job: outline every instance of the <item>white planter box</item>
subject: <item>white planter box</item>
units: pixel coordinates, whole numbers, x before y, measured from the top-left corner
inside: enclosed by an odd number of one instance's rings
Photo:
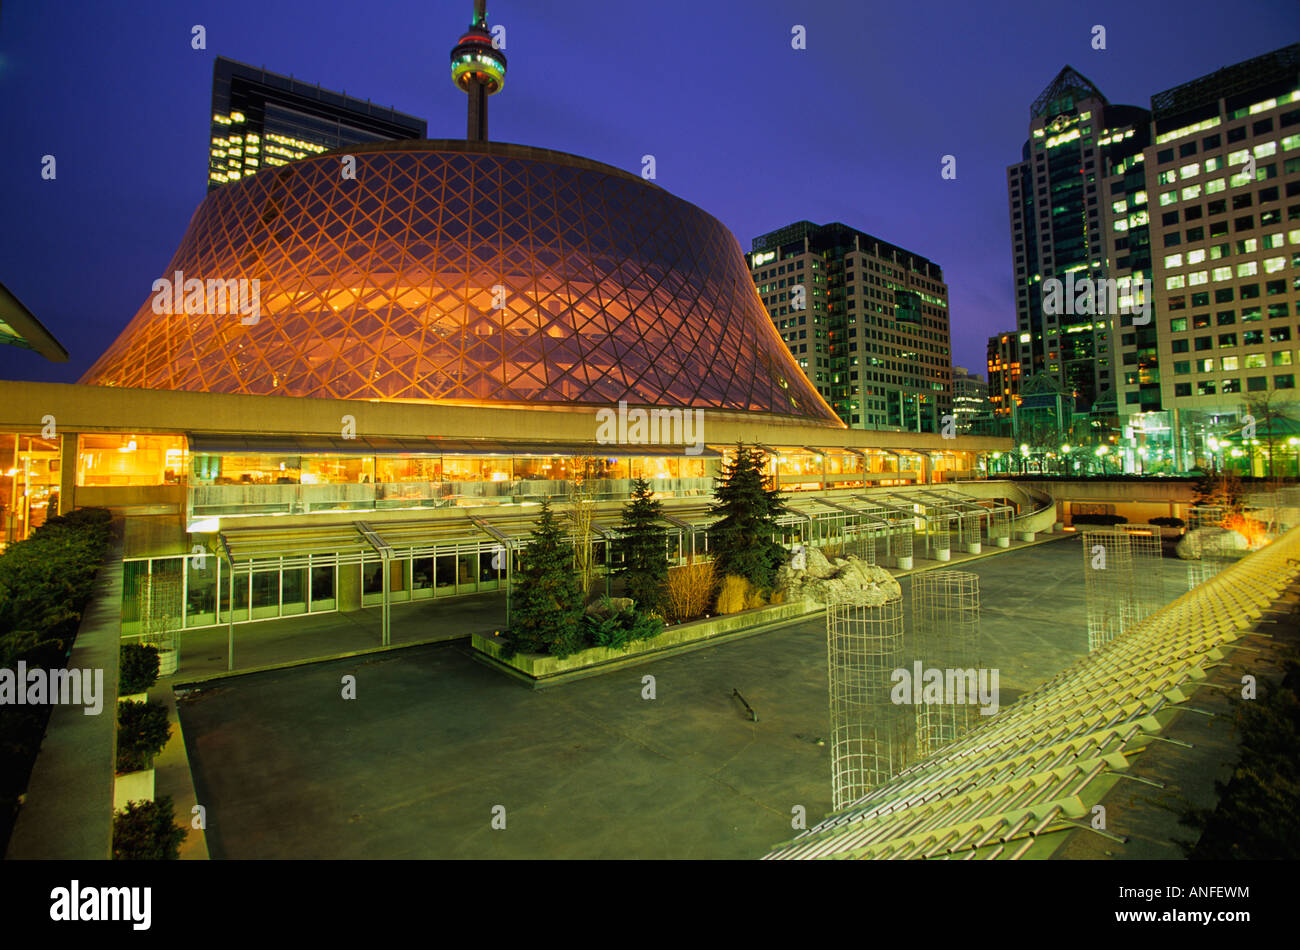
[[[146,770],[116,775],[114,782],[114,812],[124,811],[129,801],[153,801],[155,790],[155,770],[151,768]]]
[[[174,674],[178,668],[179,651],[175,650],[159,650],[159,679]]]

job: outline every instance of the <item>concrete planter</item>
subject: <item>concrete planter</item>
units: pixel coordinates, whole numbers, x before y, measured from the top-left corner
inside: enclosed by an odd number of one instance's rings
[[[1010,537],[1000,537],[995,539],[996,546],[1000,548],[1008,548],[1010,545]]]
[[[159,679],[173,674],[178,670],[179,650],[160,649],[158,654],[159,656]]]
[[[934,554],[935,560],[942,562],[948,562],[951,558],[951,553],[950,549],[935,549]]]
[[[124,811],[129,801],[153,801],[155,793],[155,769],[151,768],[144,770],[116,775],[114,781],[114,812]]]
[[[975,542],[966,545],[966,552],[973,555],[982,553],[982,542]]]
[[[913,569],[913,557],[909,556],[907,557],[900,557],[896,558],[896,566],[898,570],[909,571]]]
[[[653,639],[634,642],[625,649],[593,647],[561,659],[550,655],[520,653],[505,659],[501,638],[476,634],[471,637],[472,648],[494,662],[510,668],[535,681],[603,666],[614,668],[631,659],[643,659],[668,651],[674,651],[751,628],[799,617],[822,609],[820,605],[800,600],[792,603],[749,610],[669,627]]]

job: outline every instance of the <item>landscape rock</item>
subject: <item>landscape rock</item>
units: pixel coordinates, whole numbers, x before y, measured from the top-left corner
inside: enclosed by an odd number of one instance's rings
[[[1181,560],[1199,560],[1208,553],[1212,556],[1216,548],[1225,553],[1245,552],[1248,548],[1249,542],[1242,534],[1215,526],[1189,530],[1179,542],[1176,548],[1176,554]]]
[[[779,569],[777,577],[777,589],[785,593],[787,600],[802,599],[820,604],[835,603],[875,606],[901,594],[901,585],[885,568],[869,564],[855,557],[828,559],[814,548],[807,553],[807,570],[795,570],[787,565]]]

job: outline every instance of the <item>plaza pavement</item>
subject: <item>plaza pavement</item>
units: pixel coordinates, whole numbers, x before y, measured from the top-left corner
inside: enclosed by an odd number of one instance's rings
[[[809,827],[831,809],[825,621],[817,615],[755,636],[542,690],[531,690],[475,660],[462,639],[205,682],[180,693],[180,709],[197,795],[208,811],[207,846],[213,858],[751,858],[792,836],[792,808],[803,806]],[[1062,540],[967,561],[959,566],[981,575],[983,665],[999,668],[1004,705],[1086,652],[1082,550],[1073,535]],[[1160,564],[1168,600],[1186,589],[1183,563],[1168,558]],[[759,717],[752,723],[731,693],[738,688]],[[356,700],[341,698],[345,676],[355,676]],[[642,698],[646,675],[654,676],[655,699]],[[492,828],[495,807],[504,806],[505,829]]]

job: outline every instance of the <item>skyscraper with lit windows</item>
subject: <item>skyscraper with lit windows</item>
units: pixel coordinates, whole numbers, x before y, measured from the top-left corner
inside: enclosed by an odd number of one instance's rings
[[[1111,364],[1110,315],[1043,312],[1044,282],[1051,279],[1107,279],[1102,180],[1106,170],[1146,145],[1149,115],[1143,108],[1111,104],[1091,81],[1066,65],[1030,106],[1029,136],[1022,148],[1022,160],[1007,169],[1012,232],[1020,371],[1024,378],[1045,372],[1073,398],[1073,411],[1088,412],[1101,394],[1113,388],[1115,380]]]
[[[427,123],[421,119],[305,83],[219,56],[214,63],[208,191],[252,174],[267,166],[277,166],[342,146],[380,141],[427,138]]]
[[[947,288],[941,267],[925,258],[840,223],[820,225],[804,220],[755,238],[747,257],[758,292],[787,346],[807,376],[843,422],[853,428],[942,432],[944,416],[952,412],[950,329]]]

